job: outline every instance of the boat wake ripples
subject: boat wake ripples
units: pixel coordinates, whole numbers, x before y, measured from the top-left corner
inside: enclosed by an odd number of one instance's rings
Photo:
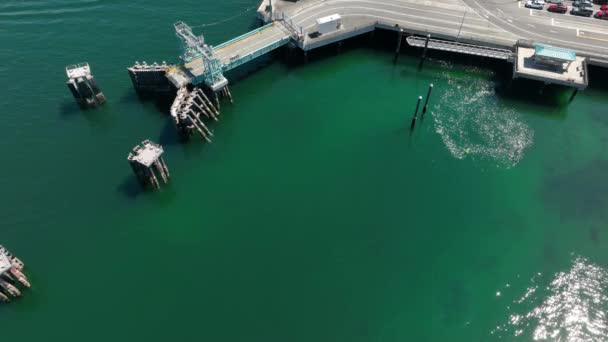
[[[448,77],[447,82],[450,87],[448,91],[443,92],[439,101],[432,112],[436,131],[441,137],[445,145],[455,158],[462,159],[468,157],[492,160],[499,166],[509,168],[515,166],[523,158],[526,148],[532,144],[534,132],[522,119],[520,114],[513,109],[500,104],[495,94],[493,83],[473,76],[464,75],[460,77]]]

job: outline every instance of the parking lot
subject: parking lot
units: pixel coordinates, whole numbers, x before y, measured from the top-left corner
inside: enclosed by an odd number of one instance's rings
[[[593,17],[600,9],[600,5],[592,4],[593,14],[589,17],[571,15],[573,1],[563,1],[563,5],[568,7],[566,13],[558,13],[547,11],[551,3],[544,4],[542,9],[525,8],[527,1],[500,1],[463,0],[494,25],[523,38],[558,46],[575,49],[580,52],[602,55],[608,57],[608,20],[601,20]]]

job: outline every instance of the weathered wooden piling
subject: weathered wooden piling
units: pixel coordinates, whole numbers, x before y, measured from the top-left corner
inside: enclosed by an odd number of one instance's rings
[[[431,83],[429,86],[425,102],[422,113],[422,117],[423,117],[427,110],[430,98],[434,85]]]
[[[164,152],[163,147],[148,140],[144,140],[141,144],[134,147],[132,152],[130,152],[127,158],[134,173],[142,187],[151,187],[155,189],[160,189],[160,184],[157,175],[162,179],[163,183],[168,183],[169,179],[169,172],[162,156]]]
[[[411,122],[410,131],[413,131],[415,127],[417,119],[417,116],[422,98],[422,96],[419,96],[418,98],[416,107],[414,115]]]
[[[400,54],[400,50],[403,38],[404,30],[402,29],[400,29],[398,35],[397,43],[394,58],[394,62],[395,64],[398,60],[399,54]]]
[[[179,90],[170,110],[173,121],[180,136],[183,140],[188,140],[196,130],[206,141],[211,142],[211,138],[213,134],[210,129],[206,126],[201,117],[202,115],[217,121],[217,112],[206,104],[204,98],[206,98],[202,89],[196,88],[190,93],[185,86]]]
[[[214,92],[214,96],[215,106],[219,111],[220,109],[220,104],[218,92]]]
[[[228,86],[225,87],[227,97],[228,97],[230,103],[232,104],[233,102],[233,98]]]
[[[82,107],[94,107],[103,104],[106,100],[104,95],[100,90],[94,78],[91,74],[88,63],[80,63],[82,64],[71,65],[66,67],[66,73],[68,80],[66,83],[70,91],[78,104]]]

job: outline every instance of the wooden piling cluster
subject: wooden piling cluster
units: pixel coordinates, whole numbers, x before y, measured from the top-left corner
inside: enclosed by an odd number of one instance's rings
[[[66,84],[78,104],[82,107],[94,107],[98,105],[102,105],[106,100],[104,95],[100,90],[94,78],[91,74],[88,63],[80,63],[82,64],[72,65],[66,67],[66,74],[68,78]]]
[[[31,286],[27,278],[23,272],[24,267],[24,263],[16,257],[10,253],[7,249],[0,245],[0,302],[9,302],[14,297],[18,297],[22,294],[19,288],[21,286],[28,288]]]
[[[140,95],[150,95],[168,93],[175,91],[175,89],[166,77],[166,72],[173,66],[169,65],[164,61],[160,64],[156,63],[148,64],[144,61],[143,63],[136,62],[133,66],[127,68],[130,78],[136,91]]]
[[[170,109],[172,119],[181,138],[185,140],[189,139],[196,130],[206,141],[211,142],[211,138],[213,134],[203,121],[202,116],[217,121],[220,113],[216,106],[211,102],[202,89],[198,88],[194,88],[190,93],[185,86],[177,91],[177,95]]]
[[[148,140],[144,140],[141,144],[134,147],[132,152],[130,152],[127,158],[132,169],[142,187],[151,187],[159,190],[160,186],[159,177],[164,184],[168,183],[170,175],[167,167],[162,156],[164,151],[163,147]]]

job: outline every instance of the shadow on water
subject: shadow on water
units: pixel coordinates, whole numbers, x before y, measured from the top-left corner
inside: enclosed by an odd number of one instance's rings
[[[99,128],[105,128],[112,127],[115,118],[112,115],[111,104],[107,103],[96,107],[81,107],[74,101],[65,100],[59,104],[59,110],[60,114],[63,119],[68,119],[83,118],[91,124]]]
[[[139,183],[134,175],[128,175],[117,187],[117,191],[130,200],[135,200],[141,197],[147,197],[154,200],[154,202],[163,207],[170,205],[173,201],[176,195],[170,180],[168,184],[162,184],[160,189],[156,190],[149,188],[143,188]]]
[[[162,146],[177,145],[185,143],[179,136],[174,125],[168,117],[164,122],[159,134],[158,141]]]
[[[135,199],[142,195],[146,192],[141,186],[135,177],[131,175],[124,179],[117,187],[118,191],[126,197],[130,199]]]
[[[604,219],[608,218],[608,183],[600,181],[608,172],[608,160],[600,160],[598,159],[579,169],[563,174],[548,178],[543,185],[541,192],[541,196],[547,206],[558,211],[561,217],[567,219]]]

